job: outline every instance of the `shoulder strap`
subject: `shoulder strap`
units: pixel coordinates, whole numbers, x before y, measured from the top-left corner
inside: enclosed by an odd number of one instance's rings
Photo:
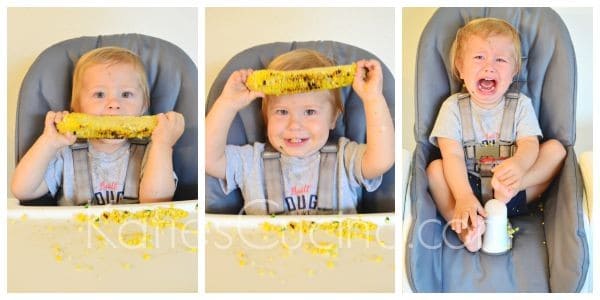
[[[516,110],[518,102],[519,95],[518,91],[510,90],[505,94],[505,105],[502,120],[500,131],[499,143],[500,149],[500,157],[506,158],[512,156],[513,153],[515,136],[514,129],[514,125]]]
[[[285,212],[285,208],[283,188],[283,177],[280,160],[281,154],[273,148],[270,144],[266,144],[263,154],[263,161],[265,177],[266,193],[267,198],[266,201],[266,209],[268,214],[282,214]]]
[[[91,203],[93,195],[92,192],[92,185],[90,173],[88,154],[88,145],[86,141],[76,143],[70,146],[72,151],[75,182],[74,199],[74,205],[82,205]]]
[[[140,175],[139,177],[141,171],[143,158],[145,153],[148,142],[147,140],[130,140],[130,150],[128,163],[126,173],[124,187],[124,195],[123,199],[121,203],[126,204],[139,203],[139,191]]]
[[[336,143],[327,143],[320,151],[320,156],[319,175],[317,191],[317,208],[320,212],[329,213],[333,213],[339,210],[339,199],[337,191],[337,153],[338,147]],[[265,176],[266,193],[267,197],[266,206],[268,214],[282,214],[287,210],[284,202],[283,183],[283,177],[280,160],[281,154],[275,150],[270,145],[266,145],[263,154],[263,161]]]
[[[458,95],[458,105],[461,119],[462,137],[462,142],[464,150],[466,160],[469,171],[475,171],[470,168],[474,168],[475,152],[475,146],[476,144],[471,111],[470,97],[468,93],[463,93]]]
[[[337,212],[339,209],[339,199],[337,196],[337,156],[338,148],[337,144],[332,142],[325,145],[320,151],[320,158],[319,175],[317,195],[318,198],[317,205],[318,210],[322,212],[333,213]]]

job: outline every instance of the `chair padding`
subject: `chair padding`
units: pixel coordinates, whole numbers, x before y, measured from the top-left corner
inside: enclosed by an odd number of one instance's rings
[[[420,40],[417,60],[415,102],[416,108],[415,138],[417,143],[414,155],[411,188],[412,214],[415,220],[410,229],[406,259],[409,281],[413,289],[420,292],[545,292],[574,292],[581,291],[589,265],[589,252],[584,230],[581,176],[573,149],[575,139],[576,73],[575,55],[568,30],[558,15],[550,8],[439,8],[424,29]],[[443,219],[439,216],[429,192],[425,170],[430,161],[440,157],[439,149],[429,143],[428,139],[442,102],[450,95],[460,90],[462,84],[452,77],[448,54],[457,30],[471,20],[480,17],[494,17],[504,19],[513,24],[520,34],[522,46],[522,68],[518,76],[520,91],[531,98],[545,139],[553,138],[561,141],[568,151],[565,165],[542,199],[543,211],[536,211],[533,215],[511,218],[512,222],[521,229],[516,235],[512,251],[503,255],[493,256],[482,253],[473,254],[463,249],[454,249],[450,246],[459,243],[455,233],[446,231],[448,243],[444,242]]]

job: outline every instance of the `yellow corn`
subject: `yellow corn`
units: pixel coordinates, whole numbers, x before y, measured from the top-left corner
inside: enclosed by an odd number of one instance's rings
[[[80,113],[70,113],[64,117],[62,121],[57,124],[57,128],[60,133],[65,133],[70,132],[79,138],[95,139],[147,138],[151,136],[153,130],[156,126],[157,122],[156,116],[96,116]]]
[[[263,70],[254,71],[247,79],[246,85],[250,90],[259,91],[269,95],[277,95],[302,93],[319,90],[340,88],[352,84],[356,70],[356,63],[349,65],[345,65],[289,71]]]

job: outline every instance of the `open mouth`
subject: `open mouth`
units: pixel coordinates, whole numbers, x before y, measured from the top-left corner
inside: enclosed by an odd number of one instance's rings
[[[288,139],[285,139],[285,143],[289,146],[300,146],[304,144],[308,139],[309,138],[292,138]]]
[[[492,79],[486,79],[484,78],[479,80],[477,86],[479,90],[483,93],[488,94],[494,93],[496,89],[496,80]]]

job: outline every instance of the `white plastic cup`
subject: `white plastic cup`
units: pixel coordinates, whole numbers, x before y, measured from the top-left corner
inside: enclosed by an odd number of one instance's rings
[[[486,226],[486,230],[483,237],[482,251],[489,254],[503,254],[511,248],[511,243],[507,228],[508,224],[507,211],[506,203],[495,199],[491,199],[485,203],[485,210],[487,213]]]

